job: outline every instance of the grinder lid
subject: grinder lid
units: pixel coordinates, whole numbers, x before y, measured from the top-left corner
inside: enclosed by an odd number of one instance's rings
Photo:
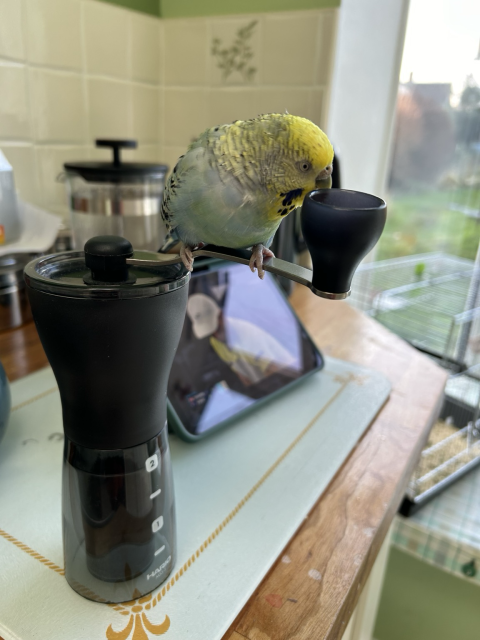
[[[182,287],[189,282],[190,274],[182,264],[150,267],[127,266],[126,259],[134,254],[132,246],[126,239],[115,236],[98,236],[87,241],[83,251],[71,251],[45,256],[31,262],[25,268],[25,278],[27,285],[34,289],[56,295],[80,298],[110,299],[114,298],[127,299],[157,296]]]

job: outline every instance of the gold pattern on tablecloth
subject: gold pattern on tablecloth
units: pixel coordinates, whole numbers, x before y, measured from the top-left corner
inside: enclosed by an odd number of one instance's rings
[[[47,567],[60,574],[60,575],[64,575],[64,569],[63,569],[40,554],[32,549],[27,545],[23,543],[2,529],[0,529],[0,535],[8,541],[12,543],[23,551],[25,552],[42,563]]]
[[[32,403],[45,397],[58,390],[57,386],[49,389],[31,398],[16,405],[11,408],[11,412],[18,410]]]
[[[331,372],[327,371],[333,378],[335,382],[342,384],[349,383],[347,382],[352,382],[358,385],[358,386],[362,386],[369,379],[367,375],[355,374],[351,372],[339,374],[332,374]]]

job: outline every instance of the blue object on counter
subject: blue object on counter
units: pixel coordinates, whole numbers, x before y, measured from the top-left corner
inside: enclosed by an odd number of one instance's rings
[[[6,430],[10,413],[11,403],[11,397],[9,383],[4,369],[0,361],[0,441],[1,441]]]

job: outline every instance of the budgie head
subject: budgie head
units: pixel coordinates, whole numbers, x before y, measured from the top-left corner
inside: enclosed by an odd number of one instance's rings
[[[332,163],[334,154],[332,145],[324,132],[308,119],[288,114],[268,114],[246,121],[236,121],[220,132],[220,144],[223,158],[229,156],[228,170],[233,171],[246,188],[258,188],[268,195],[271,206],[269,213],[269,218],[283,217],[301,203],[306,193],[316,188],[327,188],[331,186]]]
[[[283,192],[297,188],[301,188],[306,192],[314,189],[317,185],[331,177],[334,152],[333,148],[326,134],[316,125],[308,119],[288,114],[270,114],[260,118],[261,125],[264,130],[264,139],[267,147],[266,162],[264,173],[273,184],[283,188]]]

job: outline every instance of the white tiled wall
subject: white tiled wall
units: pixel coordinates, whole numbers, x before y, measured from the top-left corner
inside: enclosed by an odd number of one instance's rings
[[[328,95],[331,79],[336,31],[337,9],[318,10],[184,19],[167,19],[162,21],[164,30],[164,112],[163,159],[171,165],[185,146],[204,128],[233,120],[254,117],[260,113],[286,111],[309,118],[321,126],[325,126]],[[238,31],[253,21],[257,22],[248,43],[253,53],[250,63],[256,70],[251,82],[245,82],[240,73],[235,71],[225,80],[211,51],[213,38],[221,39],[222,49],[231,47]]]
[[[129,159],[161,160],[160,129],[161,20],[92,0],[0,0],[0,147],[14,168],[17,187],[24,199],[37,203],[53,212],[67,216],[64,186],[55,181],[65,161],[108,157],[108,150],[94,150],[93,142],[96,137],[130,137],[138,139],[141,149],[124,154]]]
[[[284,110],[308,117],[322,126],[325,122],[325,105],[330,84],[337,13],[334,9],[221,17],[161,20],[94,0],[0,0],[0,147],[14,167],[17,187],[23,197],[67,218],[64,187],[55,180],[66,160],[107,159],[110,152],[93,148],[96,137],[128,137],[138,139],[139,149],[124,153],[126,159],[166,162],[171,167],[192,139],[206,127],[267,112]],[[257,22],[249,42],[253,54],[250,64],[257,69],[250,82],[234,71],[225,81],[211,51],[213,38],[219,38],[226,49],[232,45],[238,30],[253,21]]]

